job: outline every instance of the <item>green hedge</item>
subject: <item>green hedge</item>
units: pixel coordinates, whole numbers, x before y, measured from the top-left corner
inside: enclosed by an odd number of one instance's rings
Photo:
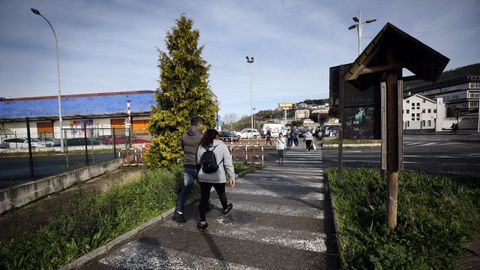
[[[476,178],[472,181],[457,181],[446,176],[434,175],[421,172],[401,172],[399,177],[398,226],[394,231],[390,231],[386,224],[386,184],[382,181],[378,170],[368,169],[359,169],[345,170],[343,185],[339,185],[336,170],[330,169],[326,171],[330,188],[334,196],[343,247],[342,256],[342,261],[346,269],[434,269],[441,268],[449,269],[454,268],[455,262],[462,254],[462,245],[474,235],[480,233],[480,199],[480,184]]]

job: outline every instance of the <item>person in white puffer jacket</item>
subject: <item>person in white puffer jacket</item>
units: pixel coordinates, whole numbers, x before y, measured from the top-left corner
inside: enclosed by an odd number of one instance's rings
[[[201,196],[199,206],[200,220],[197,224],[197,228],[200,230],[205,230],[208,226],[206,219],[206,213],[209,208],[209,200],[211,188],[214,187],[218,195],[223,208],[223,214],[226,215],[232,210],[233,205],[228,203],[225,191],[225,186],[227,179],[230,187],[235,187],[235,172],[231,155],[227,147],[224,142],[218,139],[219,132],[214,129],[208,129],[202,138],[197,153],[197,164],[199,167],[199,172],[198,176],[201,192]],[[215,172],[205,172],[202,165],[202,157],[207,150],[207,149],[215,154],[215,157],[218,168]]]

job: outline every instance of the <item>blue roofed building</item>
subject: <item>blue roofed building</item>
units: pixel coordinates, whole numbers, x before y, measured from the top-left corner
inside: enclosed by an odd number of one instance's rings
[[[84,94],[62,95],[61,100],[62,109],[63,129],[77,129],[86,126],[97,131],[98,135],[111,135],[111,128],[121,129],[131,125],[135,133],[146,133],[146,127],[153,106],[156,106],[155,91],[144,90],[142,91],[132,91],[101,93]],[[26,137],[26,119],[29,119],[32,137],[40,137],[59,138],[59,123],[58,96],[44,96],[42,97],[12,98],[0,98],[0,138],[16,136]],[[130,119],[127,113],[127,106],[130,106]]]

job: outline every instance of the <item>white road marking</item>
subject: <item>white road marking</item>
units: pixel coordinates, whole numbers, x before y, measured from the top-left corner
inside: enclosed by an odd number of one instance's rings
[[[248,266],[219,260],[209,257],[200,256],[184,252],[163,247],[154,247],[145,243],[142,243],[137,240],[123,245],[120,249],[116,250],[100,260],[100,263],[117,268],[128,269],[173,269],[178,270],[201,269],[221,269],[244,270],[257,270],[258,268]]]

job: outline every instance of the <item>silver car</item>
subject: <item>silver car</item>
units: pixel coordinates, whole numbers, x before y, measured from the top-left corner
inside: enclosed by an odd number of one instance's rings
[[[15,149],[24,148],[28,148],[28,139],[24,138],[14,138],[10,139],[6,139],[0,144],[0,148],[6,148]],[[46,147],[46,143],[45,142],[41,140],[36,138],[32,138],[31,141],[32,148],[42,148]]]

